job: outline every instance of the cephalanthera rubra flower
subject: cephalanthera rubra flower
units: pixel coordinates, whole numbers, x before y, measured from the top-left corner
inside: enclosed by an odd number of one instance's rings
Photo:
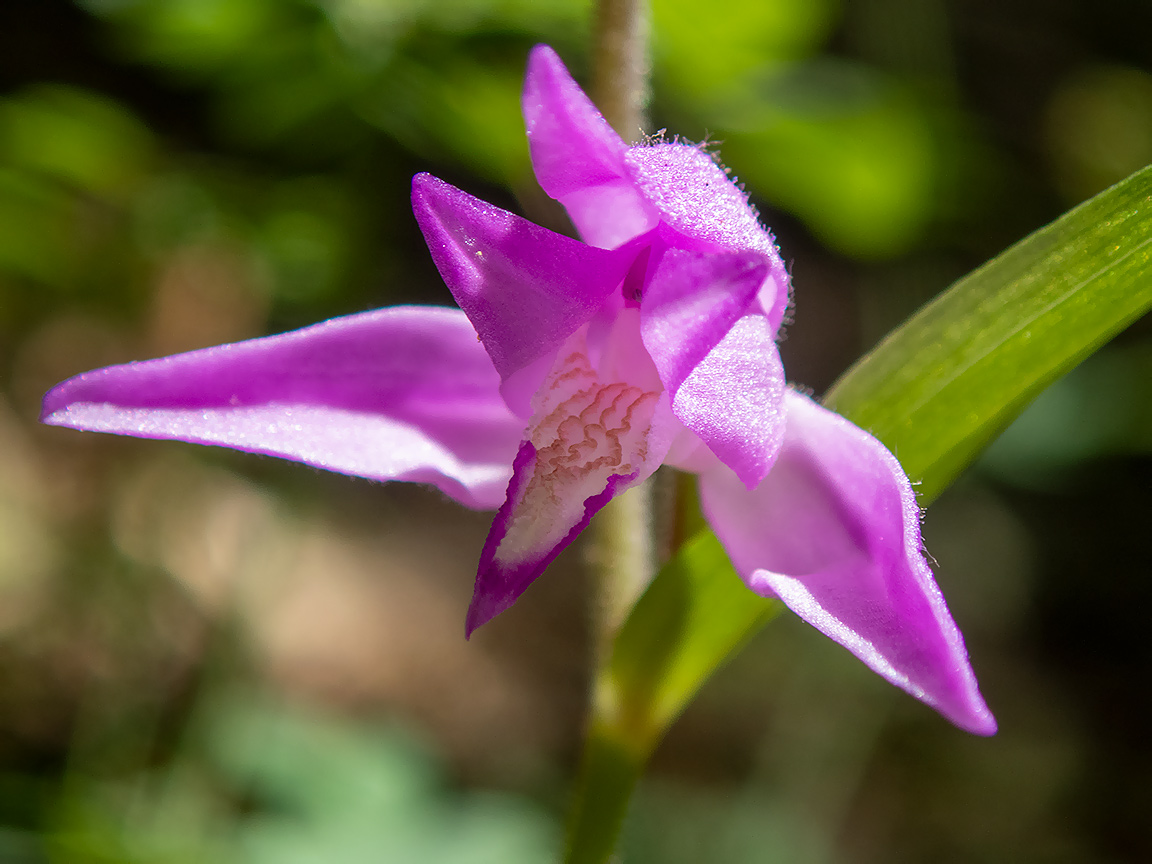
[[[688,144],[662,142],[630,147],[608,126],[550,48],[539,46],[530,57],[523,104],[534,167],[543,189],[566,207],[584,242],[553,233],[425,174],[414,178],[412,206],[436,263],[460,308],[398,307],[338,318],[296,332],[84,373],[57,386],[44,397],[43,422],[83,429],[211,444],[270,454],[357,476],[431,483],[467,507],[499,509],[481,556],[467,632],[509,607],[603,505],[665,464],[698,474],[703,512],[751,590],[781,601],[885,677],[972,732],[991,734],[996,726],[978,691],[961,638],[922,554],[918,510],[909,481],[895,458],[871,435],[787,387],[775,340],[789,300],[789,278],[776,248],[743,194],[707,152]]]

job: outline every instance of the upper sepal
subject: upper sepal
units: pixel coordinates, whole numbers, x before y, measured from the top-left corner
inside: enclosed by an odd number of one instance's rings
[[[664,142],[630,148],[625,157],[626,168],[635,188],[657,213],[667,245],[704,252],[745,252],[761,255],[767,267],[759,295],[760,306],[771,322],[774,337],[783,322],[789,303],[790,279],[772,236],[761,224],[744,191],[736,185],[721,166],[702,148],[679,142]]]
[[[534,173],[545,192],[562,203],[585,241],[600,248],[614,248],[652,229],[657,221],[655,213],[635,188],[623,165],[627,145],[605,120],[550,47],[540,44],[530,54],[522,99],[522,104]]]

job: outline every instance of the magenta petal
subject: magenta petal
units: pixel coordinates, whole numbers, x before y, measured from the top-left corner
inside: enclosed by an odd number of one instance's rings
[[[529,557],[513,562],[500,561],[499,550],[517,513],[518,503],[530,476],[530,467],[537,453],[533,445],[525,441],[513,464],[514,478],[508,489],[508,498],[498,512],[480,557],[474,594],[466,616],[466,636],[502,612],[507,610],[560,553],[586,528],[592,517],[617,495],[643,478],[636,472],[626,475],[612,475],[603,490],[582,501],[571,502],[580,508],[575,519],[562,535],[537,547]]]
[[[657,210],[664,225],[681,235],[680,241],[670,240],[670,245],[685,246],[703,251],[755,252],[763,257],[768,267],[760,294],[762,309],[771,321],[773,335],[779,329],[789,303],[789,277],[772,236],[761,224],[746,195],[708,153],[697,147],[679,143],[665,143],[628,149],[625,161],[630,176],[649,204]]]
[[[722,339],[736,322],[748,312],[768,268],[759,256],[739,253],[728,254],[700,253],[671,249],[664,254],[645,285],[641,302],[642,318],[642,334],[645,346],[657,367],[662,383],[673,395],[692,371]]]
[[[896,459],[874,437],[803,396],[790,391],[786,396],[787,424],[784,443],[772,472],[760,486],[750,492],[730,473],[718,470],[701,478],[701,500],[710,523],[748,585],[758,594],[778,597],[802,618],[851,651],[877,673],[936,709],[959,727],[978,734],[993,734],[997,726],[978,690],[960,632],[953,621],[922,552],[918,509],[910,483]]]
[[[609,294],[621,283],[636,253],[631,251],[608,252],[550,231],[474,197],[428,174],[415,176],[412,196],[414,211],[441,276],[475,328],[503,380],[546,355],[592,317]]]
[[[761,482],[771,468],[784,433],[783,412],[785,378],[771,323],[758,311],[745,314],[754,301],[768,267],[761,256],[752,253],[710,254],[670,250],[663,256],[646,286],[641,305],[642,339],[670,396],[673,414],[750,488]]]
[[[555,52],[547,46],[539,45],[530,54],[522,101],[533,167],[541,187],[552,197],[562,202],[583,238],[590,244],[603,248],[614,248],[654,227],[657,218],[636,190],[624,167],[624,157],[627,147],[572,78]]]
[[[467,618],[467,633],[510,606],[551,561],[585,528],[591,517],[618,493],[649,476],[660,465],[670,443],[669,430],[674,423],[664,395],[623,380],[604,379],[591,363],[583,330],[566,343],[532,403],[536,410],[516,459],[506,501],[496,516],[480,560],[474,597]]]
[[[150,438],[175,439],[279,456],[337,472],[382,480],[405,480],[432,483],[454,499],[472,508],[496,507],[502,499],[525,421],[510,413],[499,393],[499,378],[463,312],[433,307],[397,307],[335,319],[290,333],[88,372],[63,382],[45,395],[41,420],[47,424]]]

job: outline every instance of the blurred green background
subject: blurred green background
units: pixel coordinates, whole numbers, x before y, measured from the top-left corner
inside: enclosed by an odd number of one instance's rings
[[[580,730],[588,671],[587,600],[579,548],[565,554],[519,605],[465,643],[462,620],[487,521],[422,488],[370,484],[268,459],[178,444],[116,439],[36,426],[39,396],[56,381],[89,368],[294,328],[327,317],[400,302],[450,303],[408,211],[409,178],[424,169],[537,220],[558,224],[531,177],[517,100],[529,47],[549,41],[586,82],[592,8],[581,0],[1,0],[0,22],[0,862],[454,862],[516,864],[554,859]],[[777,620],[707,686],[658,752],[624,833],[624,862],[1135,862],[1152,860],[1152,555],[1152,325],[1145,319],[1047,392],[927,515],[926,540],[1002,732],[989,741],[963,735],[792,618]],[[794,274],[796,310],[782,347],[790,378],[818,391],[924,300],[1007,245],[1152,159],[1152,5],[1143,0],[653,0],[653,128],[715,143],[773,228]]]

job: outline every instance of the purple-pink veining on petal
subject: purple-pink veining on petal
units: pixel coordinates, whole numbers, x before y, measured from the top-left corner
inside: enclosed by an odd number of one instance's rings
[[[481,558],[473,603],[468,616],[468,632],[508,607],[587,523],[591,516],[618,492],[653,473],[664,453],[650,447],[653,422],[661,395],[625,381],[602,380],[589,360],[583,334],[577,334],[564,349],[534,401],[535,413],[517,457],[506,501],[497,515]]]

